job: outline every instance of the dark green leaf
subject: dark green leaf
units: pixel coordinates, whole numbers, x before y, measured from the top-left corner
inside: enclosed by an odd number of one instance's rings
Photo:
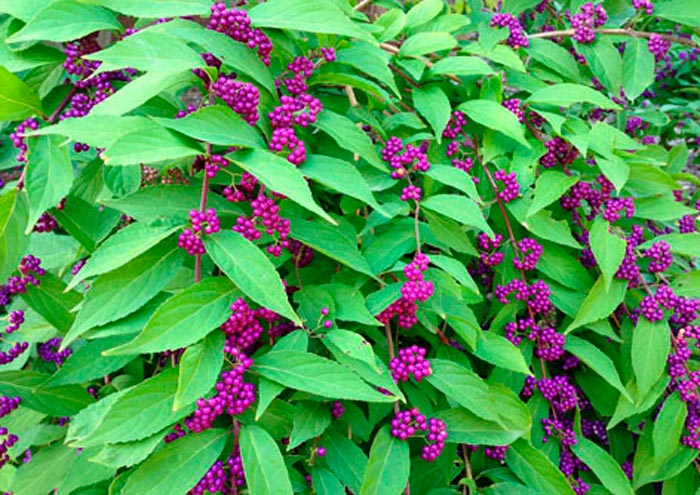
[[[111,444],[104,447],[95,454],[90,461],[117,469],[121,467],[130,467],[141,462],[153,452],[163,441],[164,432],[158,432],[152,436],[136,442]]]
[[[520,350],[509,341],[503,337],[488,331],[478,333],[479,336],[476,342],[476,347],[474,351],[474,355],[485,361],[493,364],[499,367],[524,374],[531,375],[531,372]]]
[[[403,493],[409,477],[411,464],[410,459],[410,452],[408,444],[391,435],[389,426],[383,428],[376,434],[370,450],[369,459],[359,495],[398,495]]]
[[[684,424],[688,413],[686,405],[681,399],[679,394],[675,392],[666,399],[661,410],[654,423],[652,438],[653,440],[654,454],[658,464],[662,464],[680,448],[680,439],[683,432]]]
[[[456,39],[450,34],[442,32],[420,32],[407,38],[400,48],[400,57],[416,57],[428,54],[428,53],[446,50],[450,50],[458,44]]]
[[[318,495],[345,495],[346,493],[343,484],[338,479],[330,470],[323,468],[314,468],[311,473],[312,483],[315,490]]]
[[[135,17],[157,18],[181,16],[194,15],[204,15],[209,13],[211,4],[208,0],[159,0],[147,2],[140,0],[101,0],[100,3],[104,6],[110,9],[123,14]]]
[[[36,114],[42,114],[41,103],[35,92],[24,82],[4,67],[0,65],[0,121],[18,120]]]
[[[681,0],[661,0],[654,3],[654,15],[673,21],[691,25],[696,27],[700,26],[700,6],[693,2],[688,2]]]
[[[318,115],[315,125],[334,139],[338,145],[342,148],[357,154],[373,166],[383,171],[387,170],[386,169],[369,137],[350,120],[346,117],[333,112],[325,110]]]
[[[574,453],[578,457],[590,468],[606,488],[615,495],[634,495],[634,492],[627,477],[619,465],[610,454],[594,443],[586,438],[582,437],[571,448]]]
[[[225,231],[205,238],[205,244],[208,253],[219,267],[234,283],[245,294],[260,305],[278,313],[296,322],[301,325],[301,321],[290,305],[282,282],[273,264],[258,247],[237,232]]]
[[[533,215],[557,200],[572,186],[579,181],[579,177],[566,175],[565,173],[554,170],[545,170],[538,178],[535,184],[534,198],[527,211],[527,216]]]
[[[120,214],[112,209],[99,207],[79,197],[69,195],[63,204],[63,209],[52,209],[51,213],[56,219],[60,225],[89,251],[94,251],[96,247],[103,239],[109,235],[120,219]]]
[[[413,91],[413,100],[416,111],[425,118],[433,129],[436,139],[440,142],[442,137],[442,133],[446,127],[451,115],[451,106],[449,100],[444,92],[438,85],[431,85],[417,88]]]
[[[463,192],[471,199],[476,202],[482,202],[477,190],[472,177],[455,167],[443,165],[432,165],[427,174],[430,177],[444,184],[457,189]]]
[[[591,343],[585,340],[572,335],[567,335],[565,343],[565,349],[569,352],[577,357],[612,386],[621,392],[622,394],[627,395],[627,391],[621,381],[616,368],[613,362],[606,354]]]
[[[608,91],[614,94],[618,94],[622,84],[622,61],[618,50],[609,37],[597,37],[595,42],[589,45],[581,44],[577,44],[577,49],[585,58],[592,72]]]
[[[220,332],[213,332],[200,342],[187,348],[179,364],[179,370],[178,387],[173,406],[176,410],[188,405],[201,397],[205,396],[216,383],[224,361],[224,334]]]
[[[604,277],[600,276],[589,292],[580,307],[573,322],[566,329],[566,333],[590,323],[592,323],[607,317],[615,310],[624,299],[626,293],[627,281],[618,279],[613,280],[608,290],[605,289],[605,284]]]
[[[489,75],[493,73],[493,69],[485,61],[477,57],[455,56],[457,57],[446,57],[437,61],[430,70],[430,74],[442,75],[447,74],[451,74],[457,76],[476,76]]]
[[[0,373],[0,393],[9,396],[20,396],[24,407],[56,417],[73,415],[92,402],[93,398],[80,386],[75,385],[57,386],[46,385],[51,376],[41,373],[26,370],[24,371],[10,371]]]
[[[463,196],[450,194],[437,194],[429,197],[425,200],[421,202],[421,206],[452,219],[463,224],[474,227],[489,234],[493,238],[493,231],[485,219],[483,214],[478,206],[474,201]]]
[[[191,157],[202,154],[203,150],[196,141],[158,126],[147,131],[140,130],[125,135],[119,138],[106,149],[101,155],[106,165],[128,165],[152,163]]]
[[[256,425],[246,425],[241,428],[240,437],[240,446],[242,459],[249,491],[251,495],[292,495],[293,491],[291,485],[288,472],[281,454],[274,440],[267,431]]]
[[[664,372],[671,347],[671,334],[667,321],[655,322],[649,322],[645,317],[640,317],[638,323],[633,332],[631,349],[632,365],[640,395],[644,396],[658,380]]]
[[[412,29],[428,22],[440,14],[440,13],[444,7],[444,2],[441,0],[425,0],[415,4],[408,12],[406,18],[406,29]]]
[[[354,442],[343,435],[332,431],[323,436],[321,443],[327,450],[325,460],[329,467],[340,480],[355,493],[360,493],[360,491],[367,467],[368,459],[362,449]]]
[[[470,100],[456,107],[463,111],[472,119],[476,122],[486,127],[494,130],[512,139],[529,148],[531,147],[525,138],[523,129],[516,116],[504,107],[493,101],[487,100]]]
[[[547,68],[555,71],[569,79],[575,81],[579,81],[581,76],[578,64],[569,52],[569,51],[552,41],[543,39],[531,38],[530,45],[527,49],[527,53],[535,60]]]
[[[66,119],[56,124],[36,130],[30,135],[60,135],[68,137],[72,140],[87,144],[94,147],[106,148],[122,136],[140,130],[146,131],[159,127],[156,123],[144,117],[132,116],[119,117],[115,116],[93,115],[88,115],[80,118]]]
[[[18,190],[14,189],[1,195],[0,196],[0,277],[4,280],[16,270],[21,257],[24,253],[29,240],[24,234],[24,230],[27,224],[28,212],[28,206],[26,201],[24,195],[18,194]]]
[[[389,63],[390,55],[376,46],[369,43],[356,41],[351,43],[348,47],[337,52],[337,60],[353,67],[373,77],[390,88],[394,93],[398,95],[399,91],[396,85],[393,74],[389,67]]]
[[[320,402],[302,402],[296,406],[296,413],[293,419],[293,427],[289,438],[288,451],[300,445],[304,442],[312,438],[322,435],[331,423],[330,411],[327,405]]]
[[[598,216],[590,230],[589,240],[591,249],[601,271],[605,282],[605,290],[609,290],[613,278],[624,258],[627,245],[625,241],[610,232],[610,224]]]
[[[508,416],[504,414],[505,421],[501,422],[488,421],[463,408],[456,408],[436,413],[436,416],[445,421],[448,432],[448,443],[465,443],[483,445],[507,445],[530,432],[530,418],[526,410],[524,416],[519,408],[515,410],[517,415]],[[511,411],[509,407],[502,405],[504,411]]]
[[[654,71],[655,63],[653,54],[648,50],[648,42],[644,40],[632,38],[628,40],[625,48],[622,67],[622,81],[625,95],[628,99],[633,100],[640,96],[654,81],[655,76]]]
[[[82,295],[72,291],[64,293],[66,286],[60,279],[51,273],[46,273],[41,279],[40,284],[36,286],[29,284],[26,289],[26,293],[21,295],[22,299],[33,309],[39,313],[45,320],[62,333],[65,334],[70,328],[74,321],[75,316],[71,311],[82,299]]]
[[[535,449],[530,442],[524,439],[520,439],[510,445],[506,453],[506,461],[509,468],[528,486],[536,489],[540,495],[573,495],[573,491],[566,478],[542,451]]]

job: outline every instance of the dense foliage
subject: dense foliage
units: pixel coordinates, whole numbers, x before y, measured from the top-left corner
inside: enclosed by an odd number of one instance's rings
[[[350,495],[691,494],[700,489],[700,290],[698,214],[698,89],[700,5],[697,1],[469,0],[284,0],[221,2],[206,0],[0,0],[0,317],[5,320],[0,359],[0,492],[22,495],[291,494]]]

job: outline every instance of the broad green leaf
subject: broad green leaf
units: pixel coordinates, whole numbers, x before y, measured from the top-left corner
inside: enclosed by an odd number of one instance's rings
[[[146,29],[126,37],[103,50],[84,56],[89,60],[101,61],[105,67],[113,70],[130,67],[143,71],[149,71],[174,72],[182,70],[198,68],[205,68],[206,64],[198,52],[191,48],[181,39],[165,33],[159,33]],[[100,66],[101,71],[106,70]]]
[[[104,357],[101,352],[124,343],[131,335],[118,335],[110,337],[91,341],[74,351],[71,355],[46,384],[52,386],[77,383],[84,383],[94,379],[103,377],[126,366],[133,358],[133,356],[113,357]]]
[[[318,495],[345,495],[346,492],[342,483],[338,479],[330,470],[323,468],[313,468],[311,474],[312,484]]]
[[[471,176],[456,168],[451,166],[441,165],[432,165],[427,173],[428,176],[444,184],[464,192],[470,199],[476,202],[481,202],[481,198],[478,193],[474,182]]]
[[[299,169],[283,158],[262,150],[248,150],[227,155],[228,158],[253,175],[264,184],[275,192],[283,194],[296,203],[310,211],[317,214],[332,224],[337,224],[315,201],[305,180]]]
[[[634,491],[631,486],[630,482],[615,459],[607,452],[593,442],[582,436],[577,439],[577,443],[571,447],[574,454],[590,467],[593,472],[607,489],[615,495],[634,495]]]
[[[96,280],[89,291],[72,327],[63,340],[62,346],[65,347],[91,328],[111,322],[136,311],[159,293],[174,276],[184,257],[184,251],[168,241],[164,241],[136,258],[118,270],[104,275]]]
[[[447,443],[465,443],[483,445],[506,445],[530,433],[530,421],[529,414],[522,414],[521,410],[517,409],[519,415],[512,415],[504,414],[505,421],[499,422],[488,421],[464,408],[455,408],[444,411],[438,412],[435,415],[446,423],[448,434]],[[502,404],[503,412],[512,410]]]
[[[24,82],[4,67],[0,65],[0,121],[5,121],[18,120],[36,114],[42,114],[42,109],[41,102],[35,92]]]
[[[30,210],[28,224],[24,234],[30,233],[39,217],[47,210],[57,205],[70,191],[73,181],[73,170],[67,148],[61,145],[62,139],[55,137],[46,136],[29,140],[29,160],[26,167],[26,189],[29,200]]]
[[[458,45],[457,40],[450,34],[442,32],[420,32],[409,37],[401,46],[399,55],[402,57],[418,57],[432,52],[436,52],[446,50],[450,50]]]
[[[135,17],[157,18],[181,16],[196,15],[205,15],[209,13],[211,4],[210,0],[152,0],[148,2],[144,2],[140,0],[100,0],[101,5],[119,13]]]
[[[395,82],[393,74],[389,66],[390,55],[378,47],[367,42],[354,41],[348,47],[342,49],[337,52],[337,60],[345,64],[349,65],[370,76],[389,87],[396,95],[400,94]]]
[[[0,13],[5,13],[17,18],[25,22],[32,18],[36,12],[48,5],[55,2],[57,0],[0,0]]]
[[[333,284],[324,286],[328,293],[332,295],[336,308],[336,319],[346,321],[352,321],[371,326],[379,326],[379,323],[370,312],[367,307],[364,296],[361,291],[348,285]]]
[[[671,334],[667,321],[655,322],[650,322],[642,316],[639,320],[632,334],[631,356],[632,364],[640,395],[644,396],[658,380],[664,372],[671,347]]]
[[[302,2],[295,0],[271,0],[262,4],[256,5],[249,12],[253,26],[313,32],[342,35],[372,41],[372,37],[365,31],[353,23],[335,3],[324,0],[306,0]]]
[[[141,189],[125,197],[111,200],[106,200],[105,203],[112,208],[116,209],[137,220],[150,224],[155,219],[161,218],[170,220],[175,219],[174,225],[180,224],[189,218],[189,213],[193,207],[199,204],[201,193],[201,185],[186,185],[174,184],[153,186]],[[219,216],[238,216],[243,213],[239,208],[218,195],[209,195],[207,206],[215,209]]]
[[[589,45],[581,44],[577,44],[577,49],[585,58],[592,72],[609,92],[618,95],[622,84],[622,60],[619,52],[609,37],[601,37],[596,38],[595,42]]]
[[[56,124],[47,127],[43,127],[31,133],[32,136],[51,135],[60,135],[68,137],[72,140],[101,148],[106,148],[122,136],[137,131],[147,132],[152,129],[157,128],[158,124],[145,117],[133,116],[122,117],[99,115],[87,115],[80,118],[65,119]]]
[[[176,422],[191,412],[190,408],[173,411],[173,401],[177,389],[178,375],[177,369],[171,368],[126,390],[115,400],[110,401],[106,408],[99,403],[108,400],[110,396],[87,407],[78,414],[75,419],[84,415],[89,419],[91,431],[76,431],[72,423],[65,440],[69,445],[87,447],[112,443],[140,440],[153,434]],[[100,411],[99,415],[95,416],[95,411]]]
[[[106,240],[91,256],[80,271],[73,277],[68,285],[67,289],[71,289],[85,279],[117,269],[153,247],[176,231],[180,227],[172,227],[166,224],[157,223],[135,222],[120,230]]]
[[[296,413],[293,419],[293,427],[289,439],[289,443],[287,447],[287,451],[297,447],[309,439],[322,435],[331,423],[331,418],[329,409],[326,404],[319,402],[301,402],[296,407]]]
[[[24,234],[24,230],[27,224],[28,212],[28,206],[25,197],[14,189],[1,195],[0,196],[0,276],[3,281],[14,272],[16,271],[20,260],[26,249],[29,239]]]
[[[684,425],[688,411],[686,406],[676,391],[664,401],[661,411],[654,422],[653,432],[652,439],[653,437],[654,456],[656,457],[658,464],[661,464],[675,453],[680,447],[680,440],[683,433]]]
[[[483,331],[478,334],[479,336],[476,342],[476,347],[474,350],[474,355],[485,361],[501,368],[528,375],[532,374],[521,351],[509,341],[503,337],[489,331]]]
[[[654,81],[655,73],[654,75],[655,62],[653,54],[648,50],[648,41],[634,38],[630,38],[626,45],[623,58],[622,71],[622,81],[625,95],[628,99],[633,100],[640,96]]]
[[[635,202],[635,210],[634,217],[644,219],[662,221],[675,221],[686,215],[695,215],[697,211],[677,201],[670,195],[663,195],[663,196],[643,198],[638,198]]]
[[[334,113],[329,110],[324,110],[318,116],[314,125],[333,138],[340,147],[349,151],[356,153],[374,167],[379,169],[385,171],[386,167],[383,163],[369,137],[348,118],[340,114]]]
[[[121,491],[120,495],[160,495],[166,493],[174,495],[184,495],[198,482],[217,459],[223,450],[229,434],[226,430],[213,429],[199,433],[195,435],[191,434],[168,444],[138,467],[129,477]]]
[[[623,301],[626,293],[627,282],[619,279],[614,279],[606,291],[604,277],[600,276],[588,293],[581,306],[573,322],[566,328],[565,333],[568,333],[575,329],[602,319],[610,315]]]
[[[50,375],[27,370],[22,371],[14,371],[0,372],[0,394],[11,396],[20,396],[24,407],[56,417],[74,415],[84,408],[94,400],[83,387],[75,385],[55,386],[47,385]]]
[[[573,495],[573,491],[566,478],[543,452],[533,447],[531,443],[524,439],[519,439],[510,445],[506,453],[506,461],[508,466],[526,485],[535,489],[542,495]]]
[[[394,39],[404,28],[406,23],[406,15],[402,9],[394,8],[383,13],[375,22],[376,26],[384,29],[378,35],[378,40],[382,42]]]
[[[464,264],[453,258],[442,255],[435,255],[431,254],[430,259],[431,263],[441,268],[448,273],[463,286],[475,294],[480,295],[479,289],[475,282],[467,270]]]
[[[110,208],[105,208],[89,202],[72,194],[67,196],[62,209],[53,208],[50,213],[55,217],[59,224],[64,229],[90,252],[94,251],[97,245],[110,234],[120,220],[121,215],[116,211]]]
[[[429,197],[421,202],[421,206],[429,210],[439,213],[460,223],[474,227],[489,234],[493,238],[493,231],[486,221],[482,212],[474,201],[463,196],[450,194],[438,194]]]
[[[34,15],[21,30],[15,33],[7,39],[7,43],[14,43],[39,40],[57,42],[69,41],[81,38],[96,31],[105,30],[120,30],[124,29],[112,12],[104,8],[84,2],[77,2],[70,0],[59,0],[51,3]]]
[[[334,399],[362,400],[369,402],[394,402],[395,398],[378,392],[362,381],[360,377],[340,364],[310,353],[282,350],[269,352],[255,360],[254,369],[263,376],[287,387]]]
[[[389,426],[384,426],[375,436],[370,450],[369,459],[359,495],[399,495],[403,493],[409,478],[411,465],[410,456],[410,450],[407,442],[401,440],[391,435]]]
[[[102,170],[103,172],[103,180],[106,187],[117,197],[122,197],[132,193],[140,189],[142,177],[141,168],[139,165],[131,165],[129,166],[104,166]]]
[[[347,438],[347,436],[331,430],[327,434],[323,436],[321,441],[322,445],[326,447],[327,453],[324,459],[328,466],[341,481],[355,493],[360,493],[360,491],[367,467],[368,459],[362,449],[353,441]]]
[[[688,2],[681,0],[660,0],[654,3],[654,16],[658,16],[672,21],[690,25],[696,27],[700,26],[700,6],[693,2]]]
[[[74,321],[75,315],[70,312],[74,306],[78,304],[83,299],[82,295],[73,291],[63,293],[66,288],[65,284],[56,276],[48,272],[40,278],[40,284],[36,286],[29,284],[26,288],[26,292],[21,295],[22,299],[34,310],[38,313],[50,324],[63,334],[69,330]]]
[[[133,80],[108,98],[94,106],[91,112],[90,116],[120,116],[127,113],[140,106],[152,98],[171,88],[177,88],[190,83],[193,75],[190,69],[183,71],[149,72]],[[125,144],[120,147],[126,153]]]
[[[365,178],[355,165],[347,161],[325,155],[308,155],[306,161],[299,167],[303,174],[314,181],[342,193],[360,200],[371,206],[382,214],[389,215],[376,200]]]
[[[157,127],[146,131],[140,130],[122,136],[109,146],[100,154],[105,164],[110,165],[130,165],[152,163],[191,157],[202,154],[203,150],[197,142],[189,138],[161,127]]]
[[[581,247],[572,234],[568,223],[563,220],[555,220],[552,216],[552,212],[545,210],[541,210],[531,216],[527,216],[527,212],[529,208],[527,200],[516,200],[508,203],[507,207],[513,214],[523,227],[537,236],[543,239],[562,245],[579,249]]]
[[[577,337],[573,335],[567,335],[565,343],[565,349],[572,354],[577,357],[612,386],[623,394],[627,396],[627,392],[621,381],[618,373],[613,361],[602,351],[597,347],[586,340]]]
[[[440,142],[442,137],[442,133],[446,127],[451,115],[451,108],[449,100],[446,95],[438,85],[432,85],[414,89],[412,94],[415,108],[428,122],[433,130],[438,142]]]
[[[570,176],[562,172],[554,170],[545,170],[538,178],[535,184],[534,198],[527,211],[527,217],[533,215],[559,199],[571,187],[580,180],[575,176]]]
[[[596,162],[602,173],[612,182],[617,192],[621,191],[629,178],[630,172],[630,166],[621,158],[611,153],[607,158],[599,157],[596,158]],[[591,132],[591,142],[594,143],[594,137]],[[592,149],[595,146],[591,146]]]
[[[483,59],[476,57],[456,56],[454,57],[445,57],[437,61],[430,70],[429,74],[443,75],[450,74],[457,76],[480,76],[493,74],[493,69]]]
[[[642,245],[643,248],[649,248],[654,243],[662,240],[668,243],[671,247],[672,252],[686,256],[700,258],[700,233],[693,233],[677,234],[669,234],[656,237]]]
[[[179,370],[178,387],[173,406],[175,410],[179,409],[195,401],[199,398],[205,396],[216,383],[224,361],[224,334],[220,332],[215,332],[210,334],[200,342],[187,348],[180,361]]]
[[[136,442],[110,444],[105,446],[94,455],[90,461],[117,469],[121,467],[130,467],[139,463],[149,456],[157,447],[163,443],[164,432],[158,432],[152,436]]]
[[[216,264],[243,293],[262,306],[278,313],[301,325],[301,321],[290,305],[282,282],[273,264],[257,246],[237,232],[227,231],[205,237],[205,245],[208,253]]]
[[[228,146],[232,145],[255,148],[265,148],[265,143],[258,132],[228,107],[220,105],[204,107],[180,119],[155,118],[154,120],[164,126],[195,139],[216,145]]]
[[[613,278],[625,256],[626,246],[626,242],[610,232],[610,225],[599,216],[594,222],[590,230],[589,240],[591,249],[601,271],[605,282],[605,290],[609,290]]]
[[[349,267],[358,272],[374,277],[372,270],[365,257],[358,251],[356,239],[350,239],[344,236],[340,228],[324,223],[293,219],[291,230],[291,237],[298,240],[325,255]]]
[[[226,277],[208,277],[170,298],[155,311],[141,333],[131,341],[105,352],[105,355],[130,355],[180,349],[199,341],[210,332],[225,322],[230,314],[230,305],[236,295],[236,289]]]
[[[32,462],[22,464],[13,477],[11,488],[13,494],[22,495],[45,495],[47,486],[58,487],[66,478],[76,457],[75,449],[70,449],[60,442],[32,454]]]
[[[406,29],[413,29],[426,23],[438,16],[444,7],[444,3],[443,0],[425,0],[415,4],[408,12],[406,18]]]
[[[351,358],[365,362],[372,367],[376,367],[376,359],[371,345],[363,336],[358,333],[345,330],[335,329],[323,335],[323,343],[334,347]]]
[[[627,384],[628,395],[620,395],[620,397],[612,417],[608,423],[607,428],[612,429],[622,421],[636,414],[645,412],[654,406],[659,398],[664,392],[671,379],[665,376],[655,384],[649,393],[643,395],[639,394],[636,384],[633,380]],[[637,402],[628,399],[629,396],[636,398]]]
[[[567,108],[576,103],[587,102],[604,109],[616,110],[620,107],[599,92],[589,87],[576,84],[563,83],[552,85],[534,92],[527,101],[529,103],[562,106]]]
[[[241,427],[240,438],[240,450],[247,483],[250,495],[292,495],[293,491],[289,478],[289,474],[283,458],[274,440],[266,430],[256,425],[245,425]]]
[[[514,114],[501,105],[493,101],[487,100],[470,100],[456,107],[465,113],[470,118],[483,126],[494,130],[514,140],[528,148],[531,148],[525,137],[523,128]]]
[[[535,60],[547,68],[553,70],[569,79],[567,80],[577,81],[581,80],[581,75],[578,64],[569,51],[552,41],[543,39],[530,38],[530,45],[526,50],[529,55]]]

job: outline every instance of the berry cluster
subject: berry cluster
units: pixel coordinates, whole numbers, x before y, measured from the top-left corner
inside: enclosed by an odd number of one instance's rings
[[[220,327],[226,336],[225,352],[232,353],[237,349],[248,350],[259,338],[262,334],[264,330],[260,320],[264,320],[270,323],[277,321],[280,317],[275,313],[265,308],[260,308],[254,311],[241,297],[230,305],[231,314],[227,320]]]
[[[8,429],[4,427],[0,427],[0,468],[10,461],[10,457],[8,453],[9,449],[19,440],[17,436],[9,433]],[[21,402],[21,398],[2,395],[0,398],[0,418],[5,417],[18,408]]]
[[[498,13],[493,16],[490,22],[490,27],[506,27],[509,29],[510,33],[506,43],[513,48],[516,49],[529,46],[529,41],[519,21],[510,13]]]
[[[206,250],[204,244],[201,238],[204,234],[209,235],[220,231],[220,224],[216,212],[213,208],[209,208],[204,213],[194,209],[190,211],[190,217],[192,224],[192,229],[186,229],[179,235],[178,242],[178,246],[186,250],[192,256],[205,254]]]
[[[545,147],[547,148],[547,152],[540,158],[539,162],[543,167],[548,169],[560,165],[564,167],[572,163],[578,157],[578,151],[566,141],[562,138],[556,137],[551,140],[544,143]]]
[[[493,267],[499,265],[503,260],[504,254],[497,250],[500,248],[503,238],[501,234],[494,234],[494,238],[492,239],[485,233],[480,233],[477,238],[477,245],[480,250],[479,257],[481,263],[488,267]]]
[[[251,21],[246,11],[233,8],[228,9],[225,2],[219,2],[212,5],[211,10],[211,16],[207,27],[215,31],[225,34],[234,40],[243,43],[252,49],[257,49],[258,56],[266,65],[270,65],[270,57],[273,47],[272,43],[268,37],[259,29],[251,29]]]
[[[389,365],[390,371],[395,382],[404,381],[408,381],[411,375],[417,381],[421,381],[423,378],[431,375],[432,371],[430,363],[425,357],[426,353],[426,349],[416,345],[400,349],[397,356],[390,361]]]
[[[416,408],[397,412],[391,423],[391,434],[395,437],[405,441],[409,438],[421,432],[427,432],[426,438],[429,443],[423,447],[421,457],[425,460],[432,463],[443,451],[448,434],[445,423],[441,420],[436,418],[427,418]]]
[[[222,99],[231,109],[242,117],[249,125],[254,126],[258,121],[260,117],[258,110],[260,99],[260,93],[258,88],[253,84],[235,80],[235,75],[230,75],[220,74],[218,78],[213,84],[212,89],[218,97]]]
[[[624,212],[626,218],[633,218],[635,211],[635,207],[633,199],[629,197],[625,197],[623,198],[610,198],[605,203],[605,210],[603,214],[603,219],[611,223],[613,223],[620,219],[622,211]]]
[[[73,353],[69,348],[67,348],[59,352],[58,350],[63,338],[57,337],[51,339],[48,341],[39,345],[38,350],[39,357],[45,361],[55,363],[59,366],[62,366],[66,359]]]
[[[654,243],[650,248],[645,251],[644,256],[652,260],[649,264],[648,270],[653,273],[657,273],[665,271],[670,267],[673,261],[673,258],[671,254],[671,247],[667,242],[662,240]]]
[[[16,157],[17,161],[25,163],[27,162],[27,155],[28,147],[25,141],[25,133],[29,130],[38,130],[38,122],[33,118],[28,118],[22,122],[16,127],[14,132],[9,135],[9,137],[14,147],[20,151]]]
[[[634,9],[639,11],[643,10],[647,15],[653,15],[654,5],[650,0],[632,0],[632,5]]]
[[[412,199],[418,202],[421,199],[422,189],[414,185],[411,178],[411,173],[416,174],[419,172],[426,172],[431,168],[424,149],[414,146],[410,144],[404,145],[400,138],[396,137],[391,137],[386,143],[382,151],[382,159],[389,164],[392,169],[391,178],[398,180],[406,178],[409,184],[402,190],[401,197],[402,202]]]
[[[591,2],[587,2],[580,7],[580,12],[571,17],[571,25],[574,30],[573,39],[579,43],[588,44],[595,42],[596,34],[595,28],[602,26],[607,22],[607,13],[601,4],[595,5]]]
[[[541,255],[542,255],[543,247],[531,238],[525,238],[518,242],[518,246],[522,259],[516,257],[513,260],[513,265],[518,269],[522,271],[530,270],[534,270]]]
[[[227,459],[225,463],[220,460],[215,462],[197,484],[192,489],[187,492],[187,495],[203,495],[206,493],[236,493],[232,488],[234,486],[239,487],[245,485],[245,478],[242,461],[239,448],[237,446]],[[229,475],[225,472],[228,467]]]
[[[497,193],[499,198],[506,203],[512,201],[518,197],[520,193],[520,185],[517,180],[517,173],[515,172],[507,173],[506,171],[499,169],[494,174],[494,180],[503,183],[504,187]]]
[[[331,410],[331,414],[334,419],[340,419],[344,413],[345,412],[345,408],[344,407],[340,401],[334,401]]]
[[[521,106],[522,103],[520,99],[509,99],[502,102],[502,106],[503,106],[510,111],[517,117],[518,121],[522,124],[525,119],[525,115],[523,110]]]
[[[514,279],[504,286],[499,284],[494,291],[494,295],[499,302],[506,304],[510,303],[508,296],[514,292],[516,299],[525,302],[530,310],[534,313],[546,314],[552,307],[550,300],[551,290],[546,282],[539,280],[529,284],[519,279]]]
[[[417,321],[416,315],[418,310],[417,301],[425,302],[433,293],[434,287],[432,282],[424,280],[424,272],[428,270],[429,260],[425,254],[419,252],[415,256],[413,261],[404,268],[404,274],[407,279],[401,289],[401,298],[391,304],[377,316],[377,319],[385,325],[388,325],[390,321],[394,316],[398,316],[398,325],[403,328],[411,328]]]
[[[280,207],[276,204],[274,200],[261,193],[251,202],[252,212],[252,217],[239,216],[236,223],[232,228],[232,230],[239,233],[249,240],[257,240],[262,236],[262,232],[258,228],[262,227],[266,233],[271,236],[278,235],[279,240],[267,247],[267,251],[274,256],[279,256],[284,248],[289,248],[290,244],[289,236],[290,232],[290,221],[279,216]]]
[[[541,326],[536,323],[534,319],[528,317],[507,323],[504,328],[506,338],[511,341],[514,345],[519,345],[522,341],[523,336],[536,344],[535,355],[545,361],[552,362],[560,359],[564,353],[565,336],[559,333],[553,328],[549,326]]]
[[[648,48],[650,52],[654,55],[655,61],[657,63],[665,59],[667,56],[671,46],[670,42],[668,41],[662,36],[656,33],[650,35],[648,43]]]

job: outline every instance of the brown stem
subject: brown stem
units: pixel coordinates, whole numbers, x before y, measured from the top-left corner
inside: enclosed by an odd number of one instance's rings
[[[359,11],[363,9],[365,7],[369,5],[372,1],[373,0],[362,0],[352,9],[355,11]]]
[[[77,91],[77,89],[74,85],[69,92],[64,98],[54,112],[47,118],[47,123],[53,124],[58,117],[61,112],[63,111]]]
[[[421,85],[415,81],[407,74],[405,72],[394,65],[393,64],[389,64],[390,69],[401,77],[411,85],[416,88],[420,89]]]
[[[468,450],[466,444],[461,444],[461,451],[465,466],[465,474],[468,480],[473,480],[473,475],[469,459],[469,455]],[[467,495],[471,492],[468,484],[465,484],[463,488],[463,495]]]
[[[602,28],[595,29],[595,33],[616,36],[628,36],[636,38],[641,38],[648,39],[653,35],[657,35],[668,41],[691,47],[698,47],[698,44],[690,39],[678,36],[660,33],[657,33],[620,28]],[[573,36],[575,31],[571,29],[537,33],[528,35],[528,38],[537,38],[546,39],[567,36]]]

